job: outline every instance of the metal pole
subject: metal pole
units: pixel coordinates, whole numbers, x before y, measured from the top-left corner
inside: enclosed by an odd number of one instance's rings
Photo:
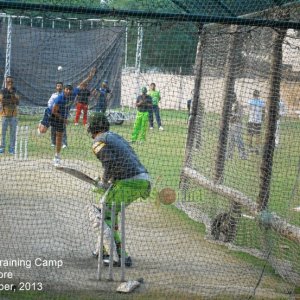
[[[16,134],[15,147],[15,151],[14,158],[17,159],[18,159],[18,150],[19,134],[19,126],[17,126],[16,129]]]
[[[140,86],[140,74],[141,64],[142,52],[143,34],[143,28],[141,24],[139,22],[138,24],[138,34],[137,39],[136,58],[135,64],[136,80],[136,85],[137,83],[136,92],[136,96],[140,95],[139,94]]]
[[[29,131],[29,126],[25,126],[24,142],[24,160],[27,160],[28,156],[28,147]]]
[[[103,203],[101,209],[101,215],[102,213],[100,228],[100,234],[99,238],[100,240],[98,244],[99,244],[98,255],[98,261],[97,278],[99,280],[101,280],[102,275],[103,257],[103,246],[104,226],[105,212],[106,208],[105,203]]]
[[[19,131],[19,157],[20,161],[22,159],[23,151],[23,147],[24,131],[24,126],[20,126]]]
[[[112,203],[111,212],[111,233],[110,250],[109,268],[109,278],[108,278],[111,282],[113,279],[113,264],[114,262],[113,257],[115,241],[114,241],[115,223],[115,217],[116,207],[115,202]]]
[[[11,75],[11,46],[12,28],[12,17],[10,16],[8,16],[7,37],[6,48],[6,55],[5,70],[3,83],[2,87],[4,88],[5,86],[5,78],[10,75]]]
[[[127,54],[128,50],[128,30],[127,21],[126,23],[125,38],[125,70],[127,67],[127,62],[128,56],[127,58],[128,52]]]
[[[125,281],[125,255],[126,257],[125,247],[126,243],[125,238],[125,204],[123,201],[121,204],[121,281]]]

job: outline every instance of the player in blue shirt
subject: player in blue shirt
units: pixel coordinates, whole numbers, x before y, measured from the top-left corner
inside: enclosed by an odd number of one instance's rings
[[[80,87],[85,83],[87,83],[92,79],[96,72],[94,67],[87,78],[81,82],[79,86],[73,89],[73,87],[71,84],[67,84],[64,88],[63,92],[57,96],[52,106],[51,111],[52,112],[50,120],[50,125],[55,129],[56,133],[56,150],[54,160],[54,165],[57,166],[60,164],[60,154],[62,146],[62,141],[64,129],[68,122],[69,113],[72,106],[76,97],[80,91]]]
[[[102,83],[100,88],[93,91],[93,93],[97,98],[95,109],[96,112],[100,112],[105,113],[111,96],[111,91],[108,85],[108,81],[106,80],[105,79]]]

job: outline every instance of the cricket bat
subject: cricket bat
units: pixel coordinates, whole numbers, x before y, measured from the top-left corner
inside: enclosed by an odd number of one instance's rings
[[[83,181],[98,187],[101,187],[98,181],[95,180],[86,174],[78,170],[72,168],[60,166],[61,167],[56,167],[56,169],[63,172],[71,175]]]

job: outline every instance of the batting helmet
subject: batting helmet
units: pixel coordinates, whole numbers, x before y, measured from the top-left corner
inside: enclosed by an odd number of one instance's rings
[[[142,87],[141,92],[143,93],[141,94],[146,94],[147,92],[147,88],[146,87]]]
[[[96,134],[96,133],[109,131],[110,125],[108,120],[106,116],[102,113],[96,112],[98,113],[94,113],[89,117],[89,121],[87,129],[88,133],[92,134]]]

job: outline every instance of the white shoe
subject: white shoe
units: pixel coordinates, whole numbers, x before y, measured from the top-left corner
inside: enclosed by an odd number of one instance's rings
[[[78,126],[78,123],[75,123],[75,126]]]
[[[161,127],[160,125],[159,130],[163,131],[164,130],[162,126]]]
[[[150,127],[150,130],[153,130],[153,127]]]
[[[67,148],[67,145],[63,144],[62,148],[64,149]]]
[[[54,166],[56,167],[60,166],[61,162],[61,160],[60,156],[56,155],[55,156],[53,160]]]
[[[51,147],[55,147],[55,144],[51,144]]]

